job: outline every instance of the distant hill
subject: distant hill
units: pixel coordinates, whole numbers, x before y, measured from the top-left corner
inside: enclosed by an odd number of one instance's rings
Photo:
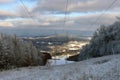
[[[92,36],[93,32],[94,31],[85,30],[87,31],[75,30],[56,30],[48,29],[34,28],[10,28],[6,27],[8,28],[0,28],[0,32],[2,33],[9,34],[16,34],[16,36],[21,37],[28,37],[43,36],[49,36],[57,34],[66,34],[66,33],[70,35],[79,36]]]
[[[44,36],[40,37],[42,36],[38,37],[40,36],[34,37],[22,37],[24,41],[31,42],[35,45],[33,46],[35,46],[40,49],[45,51],[49,51],[51,49],[47,47],[50,46],[62,45],[69,42],[70,41],[89,41],[89,37],[80,37],[69,35],[65,35],[61,34],[63,35],[54,35],[48,36],[42,37]]]
[[[29,37],[21,37],[26,40],[28,39],[31,40],[36,40],[47,41],[51,42],[62,41],[74,41],[75,40],[76,41],[85,40],[85,41],[90,39],[92,37],[88,36],[76,36],[63,34],[59,34],[55,35],[45,36],[40,37],[42,36]]]

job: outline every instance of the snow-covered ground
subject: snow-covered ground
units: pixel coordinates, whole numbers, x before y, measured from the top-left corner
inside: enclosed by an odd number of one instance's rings
[[[95,58],[87,60],[74,63],[72,63],[65,65],[60,65],[52,66],[48,65],[44,67],[45,66],[31,67],[15,69],[1,72],[0,73],[0,80],[120,80],[120,55],[109,55],[111,56],[106,56],[99,58]]]
[[[90,43],[86,41],[71,41],[69,42],[68,42],[66,46],[67,46],[68,50],[78,50],[80,49],[85,45]]]
[[[74,63],[74,61],[68,61],[64,59],[55,59],[57,60],[53,59],[51,59],[47,62],[51,65],[62,65],[67,64]]]
[[[49,58],[48,63],[50,63],[50,65],[62,65],[72,63],[74,63],[74,61],[69,61],[65,59],[72,55],[69,54],[65,54],[67,55],[54,56],[53,55],[52,59],[50,59]]]

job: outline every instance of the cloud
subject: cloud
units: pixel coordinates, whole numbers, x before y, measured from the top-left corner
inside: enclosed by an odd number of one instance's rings
[[[76,3],[71,3],[69,7],[68,8],[70,11],[75,12],[97,12],[106,10],[109,6],[110,8],[110,10],[112,10],[116,8],[120,8],[119,4],[120,2],[119,0],[115,3],[114,4],[111,8],[110,6],[114,0],[103,0],[105,1],[99,0],[87,0],[83,2],[79,1],[74,2]]]
[[[0,0],[0,4],[3,4],[15,1],[16,0]]]
[[[69,1],[68,10],[69,14],[67,14],[66,21],[64,20],[65,15],[64,15],[66,8],[65,9],[66,4],[66,0],[35,0],[38,2],[32,8],[27,6],[27,4],[25,5],[26,9],[21,5],[19,5],[17,6],[17,10],[13,11],[14,12],[10,11],[0,10],[0,27],[24,28],[28,29],[37,28],[60,30],[81,30],[85,31],[85,30],[89,31],[93,31],[97,29],[100,25],[104,24],[105,25],[109,25],[113,23],[117,20],[116,17],[117,16],[119,16],[120,12],[119,13],[120,8],[118,4],[120,3],[120,1],[116,2],[111,8],[109,12],[106,12],[96,23],[96,19],[104,12],[105,8],[106,8],[110,5],[113,0],[101,1],[103,0],[67,0]],[[76,12],[77,14],[77,15],[75,14]],[[27,9],[28,11],[25,10]]]
[[[21,34],[21,36],[25,36],[26,34],[26,36],[30,35],[28,36],[34,35],[34,36],[38,35],[39,37],[39,35],[54,34],[55,32],[64,34],[64,33],[68,31],[69,33],[77,35],[79,34],[80,35],[89,35],[92,33],[85,34],[88,32],[94,32],[100,25],[101,24],[109,25],[115,22],[116,21],[116,17],[114,16],[119,16],[119,13],[109,13],[105,14],[96,24],[95,22],[96,18],[101,14],[94,14],[82,16],[72,17],[74,16],[67,17],[67,19],[64,24],[64,18],[62,17],[56,17],[58,16],[50,17],[40,18],[34,21],[31,19],[26,19],[16,20],[5,22],[1,22],[0,25],[0,32],[11,34],[16,34],[20,36]],[[85,33],[80,33],[83,32],[86,31]]]
[[[110,4],[115,0],[103,0],[105,1],[99,0],[68,0],[68,7],[67,11],[70,12],[96,12],[103,11],[110,6]],[[49,14],[52,13],[50,14],[57,13],[65,13],[66,9],[66,0],[40,0],[33,9],[33,12],[37,12]],[[119,0],[110,8],[110,10],[119,9],[120,11],[120,5],[119,7],[120,2]]]
[[[2,10],[0,10],[0,20],[3,20],[9,18],[16,18],[16,16],[18,15],[13,12]]]
[[[14,27],[12,23],[10,22],[0,22],[0,27]]]
[[[65,11],[65,5],[66,7],[65,3],[66,4],[65,2],[67,1],[63,0],[40,0],[40,2],[39,0],[37,4],[34,8],[33,11],[39,11],[37,12],[42,11],[44,13],[49,13],[53,12],[53,13]]]
[[[71,30],[84,30],[82,31],[86,30],[91,31],[92,29],[92,31],[96,30],[99,26],[103,24],[105,25],[109,25],[113,23],[117,20],[116,17],[117,16],[119,16],[119,13],[107,13],[96,22],[97,17],[101,14],[94,14],[81,16],[77,16],[75,17],[71,16],[67,17],[66,22],[63,17],[51,16],[53,17],[49,16],[47,18],[47,16],[43,18],[33,19],[35,20],[31,19],[26,19],[28,18],[19,20],[14,20],[10,22],[9,22],[9,26],[11,22],[12,25],[10,27],[12,26],[18,28],[35,28],[37,27],[47,29],[54,29],[61,30],[63,29],[68,30],[66,29]],[[4,27],[5,25],[9,27],[8,24],[8,23],[4,23]]]
[[[36,3],[32,8],[28,7],[28,6],[26,3],[24,7],[22,4],[21,4],[15,7],[17,7],[17,8],[15,12],[13,13],[14,12],[10,12],[10,13],[6,11],[5,13],[5,11],[1,13],[0,14],[1,19],[10,18],[8,17],[12,18],[16,18],[14,17],[19,18],[17,17],[24,18],[42,18],[40,17],[44,18],[47,15],[51,16],[52,13],[52,15],[57,14],[64,14],[66,9],[66,2],[67,0],[35,0],[36,2]],[[68,0],[68,10],[67,8],[68,12],[82,14],[80,13],[85,13],[85,14],[90,12],[92,13],[97,12],[101,12],[105,10],[105,8],[106,8],[114,1],[112,0],[106,0],[108,1],[104,0],[105,1],[97,0]],[[119,0],[111,7],[110,11],[113,12],[119,12],[120,8],[119,4],[120,2]],[[7,1],[16,1],[14,0],[1,0],[1,2],[4,1],[2,2]],[[33,1],[31,0],[25,0],[28,1]]]
[[[23,5],[18,5],[17,8],[16,13],[20,16],[18,17],[24,18],[28,18],[32,17],[31,11],[27,6]]]

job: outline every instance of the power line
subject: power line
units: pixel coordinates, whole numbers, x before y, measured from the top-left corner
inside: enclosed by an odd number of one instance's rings
[[[67,15],[68,9],[68,2],[69,4],[68,0],[65,0],[66,2],[65,1],[66,5],[65,3],[64,15],[63,22],[63,26],[66,26]],[[63,27],[63,34],[65,32]]]
[[[68,0],[66,0],[66,3],[65,12],[64,23],[64,27],[66,24],[67,17],[68,7]],[[66,34],[66,38],[67,36],[69,34]],[[66,59],[68,57],[66,54]],[[66,63],[67,65],[67,60]],[[63,28],[63,30],[64,30],[64,29]],[[69,40],[68,39],[68,41],[69,41]]]
[[[67,17],[68,5],[68,0],[66,0],[65,12],[64,21],[64,25],[66,23]]]
[[[93,27],[94,23],[97,23],[100,18],[112,7],[117,0],[114,0],[104,11],[104,12],[97,17],[95,21],[92,25]]]
[[[19,0],[23,6],[24,9],[28,15],[33,21],[34,22],[36,22],[33,18],[29,11],[22,0]]]

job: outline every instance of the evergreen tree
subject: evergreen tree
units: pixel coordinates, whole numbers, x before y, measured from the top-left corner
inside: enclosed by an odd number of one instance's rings
[[[84,48],[80,51],[79,60],[83,60],[88,58],[97,57],[103,56],[105,55],[116,54],[120,53],[120,21],[115,22],[114,24],[107,26],[102,25],[99,29],[97,29],[93,35],[92,40],[91,38],[90,44],[87,45],[83,47]]]
[[[12,36],[4,34],[1,34],[0,37],[0,69],[8,69],[14,67],[30,66],[42,65],[43,61],[42,58],[43,57],[42,55],[36,47],[32,45],[32,43],[25,42],[20,39],[15,36],[17,35],[12,35]]]

